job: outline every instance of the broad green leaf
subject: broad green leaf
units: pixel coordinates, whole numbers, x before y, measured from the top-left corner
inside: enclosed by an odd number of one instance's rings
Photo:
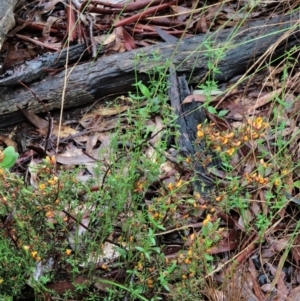
[[[3,155],[4,155],[3,159],[0,163],[0,167],[7,168],[9,168],[13,166],[17,160],[19,155],[16,151],[15,153],[14,147],[10,146],[3,151]]]
[[[221,117],[225,116],[228,112],[228,110],[221,110],[218,114],[219,117]]]
[[[298,180],[299,181],[294,181],[293,184],[294,187],[300,189],[300,181]]]
[[[145,85],[140,82],[139,81],[138,86],[142,94],[148,99],[152,98],[151,97],[151,94],[149,90]]]

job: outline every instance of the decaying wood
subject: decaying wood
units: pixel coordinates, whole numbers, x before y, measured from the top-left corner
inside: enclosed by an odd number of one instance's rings
[[[180,152],[186,157],[195,158],[196,151],[200,154],[205,152],[206,154],[209,152],[203,139],[200,143],[195,143],[196,139],[197,125],[204,123],[206,116],[203,107],[198,105],[196,102],[189,103],[182,105],[182,103],[187,96],[190,95],[188,84],[184,75],[178,77],[173,67],[170,67],[169,84],[169,88],[168,92],[171,104],[174,109],[174,113],[177,117],[176,122],[179,126],[179,131],[178,144]],[[207,175],[207,171],[199,160],[195,160],[193,165],[194,167],[194,176],[196,180],[193,181],[194,191],[201,192],[202,195],[208,196],[215,186],[213,180]],[[214,159],[210,167],[212,166],[217,167],[218,164],[217,159]]]
[[[253,21],[242,25],[238,31],[233,34],[233,29],[227,29],[204,35],[200,35],[184,39],[176,43],[161,43],[157,45],[123,53],[100,58],[96,61],[86,63],[67,69],[67,85],[64,104],[66,108],[93,102],[104,96],[117,93],[123,93],[132,90],[132,85],[135,81],[135,70],[139,72],[140,79],[146,80],[148,72],[155,66],[162,66],[169,60],[175,67],[178,75],[185,74],[190,83],[199,83],[208,73],[208,60],[215,57],[218,49],[222,48],[225,54],[218,62],[218,68],[221,74],[216,74],[215,80],[224,82],[236,75],[241,74],[268,50],[272,45],[276,45],[275,56],[287,49],[298,44],[300,33],[296,25],[299,19],[299,14],[293,14],[289,16],[281,16],[268,20]],[[0,126],[4,126],[10,123],[19,121],[21,117],[18,107],[30,109],[35,112],[40,112],[44,110],[43,106],[34,99],[31,92],[20,86],[14,79],[14,75],[11,75],[9,84],[6,78],[0,80]],[[41,101],[51,110],[60,107],[65,79],[65,70],[55,75],[49,76],[40,81],[31,83],[30,87]],[[23,71],[26,77],[30,75],[30,70],[25,66]],[[285,34],[289,37],[282,40],[278,46],[277,43]],[[293,28],[293,32],[286,34]]]
[[[16,6],[20,0],[0,0],[0,50],[1,50],[4,40],[8,32],[14,27],[15,23],[14,15],[13,12]]]

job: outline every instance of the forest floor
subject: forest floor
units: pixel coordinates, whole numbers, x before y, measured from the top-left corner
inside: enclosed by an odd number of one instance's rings
[[[182,86],[174,84],[170,72],[171,62],[156,66],[148,73],[148,81],[140,81],[138,75],[130,93],[109,96],[93,104],[66,110],[49,111],[46,104],[27,86],[34,100],[45,107],[44,114],[37,115],[28,108],[22,110],[25,121],[0,129],[0,235],[0,300],[217,300],[258,300],[300,300],[300,221],[299,214],[300,196],[299,61],[299,45],[287,50],[278,58],[271,55],[278,45],[270,46],[270,53],[256,63],[244,73],[225,82],[217,82],[218,62],[227,52],[224,45],[208,53],[208,75],[196,85],[189,85],[189,78],[181,78],[189,89],[183,94]],[[0,53],[3,63],[2,77],[21,72],[23,64],[49,52],[55,52],[74,44],[84,43],[90,51],[88,61],[97,60],[96,44],[103,47],[104,56],[125,52],[163,42],[180,42],[190,36],[231,28],[234,36],[235,29],[250,20],[265,19],[297,12],[300,2],[252,1],[171,1],[157,0],[123,3],[96,1],[27,1],[16,13],[17,24],[8,35]],[[195,111],[206,116],[188,133],[183,131],[177,120],[189,120]],[[192,104],[194,109],[181,115],[172,102],[175,89],[180,97],[181,108]],[[282,32],[282,41],[300,30],[298,22],[288,33]],[[193,138],[191,151],[186,143],[188,134]],[[52,70],[53,75],[61,70]]]

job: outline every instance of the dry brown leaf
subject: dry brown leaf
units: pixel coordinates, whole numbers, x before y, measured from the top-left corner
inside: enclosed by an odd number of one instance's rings
[[[54,9],[55,5],[59,2],[64,2],[61,0],[52,0],[48,2],[44,2],[42,5],[43,9],[42,7],[41,13],[44,14],[48,13],[49,12]]]
[[[59,132],[59,127],[58,125],[54,125],[53,127],[52,134],[57,137],[58,137],[58,133],[60,138],[66,138],[73,135],[77,134],[78,132],[74,129],[68,126],[62,125]]]
[[[1,135],[0,136],[0,141],[1,141],[7,146],[13,146],[16,151],[18,149],[17,145],[13,140],[8,137]]]
[[[257,279],[257,272],[255,268],[254,264],[251,258],[249,258],[249,271],[251,275],[252,279],[253,287],[254,292],[256,296],[259,301],[264,301],[265,299],[265,297],[260,288]]]
[[[177,15],[177,19],[182,22],[194,13],[192,9],[181,6],[175,5],[171,5],[170,7],[173,12]]]
[[[289,238],[287,237],[285,237],[279,240],[271,238],[272,237],[267,237],[266,239],[268,242],[269,247],[262,250],[262,255],[261,253],[262,258],[270,258],[279,252],[280,252],[286,248],[288,246],[289,242]]]
[[[206,16],[205,15],[201,15],[196,24],[195,27],[197,33],[206,33],[208,31],[209,27]]]
[[[98,141],[98,139],[99,133],[91,133],[88,138],[86,145],[86,153],[87,153],[91,155],[93,154],[93,151],[95,146]]]
[[[258,99],[256,101],[255,105],[254,105],[247,109],[247,113],[248,115],[252,115],[256,110],[257,109],[267,104],[273,100],[276,94],[280,94],[282,92],[282,88],[280,88],[276,90],[266,94],[267,95],[264,95]]]
[[[74,42],[77,38],[76,23],[75,12],[74,7],[72,3],[69,3],[69,5],[66,5],[65,11],[66,10],[67,29],[68,38],[69,42]]]
[[[298,235],[294,241],[293,245],[291,249],[291,252],[293,260],[296,264],[298,267],[300,263],[300,236]]]
[[[298,301],[300,301],[300,287],[298,284],[298,286],[294,288],[291,290],[287,300]]]
[[[124,45],[127,51],[130,51],[136,48],[136,46],[133,38],[122,26],[123,34]]]
[[[21,111],[28,120],[29,121],[36,127],[43,130],[43,131],[47,132],[47,131],[49,127],[49,122],[41,118],[35,114],[31,111],[29,111],[25,109],[21,109]]]
[[[116,36],[115,32],[110,33],[112,34],[107,34],[99,36],[95,36],[94,39],[95,42],[101,45],[108,45],[114,42],[116,38]]]
[[[63,153],[56,156],[56,161],[61,164],[70,165],[82,165],[88,163],[93,163],[96,161],[85,154],[84,154],[82,150],[74,147],[74,148],[69,149]]]
[[[272,285],[278,284],[277,285],[277,296],[276,296],[271,300],[278,301],[286,301],[286,299],[289,293],[289,289],[287,287],[285,283],[285,274],[282,270],[278,271],[273,265],[267,262],[266,264],[267,264],[270,270],[271,274],[275,277],[272,283]],[[277,277],[277,281],[276,281],[276,277]],[[275,280],[276,282],[275,284],[274,282]]]
[[[87,119],[92,116],[104,116],[104,117],[116,115],[126,111],[131,108],[131,106],[125,105],[124,106],[108,107],[101,107],[91,113],[85,115],[81,120],[83,120]]]
[[[195,102],[199,102],[204,103],[206,100],[207,99],[205,95],[193,94],[192,95],[188,95],[184,100],[182,103],[182,104],[191,103],[195,101]]]

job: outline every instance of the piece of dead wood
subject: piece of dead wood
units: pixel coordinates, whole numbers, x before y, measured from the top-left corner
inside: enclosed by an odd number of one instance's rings
[[[15,0],[0,0],[0,50],[1,50],[4,40],[8,32],[14,27],[15,23],[14,15],[13,13],[15,8],[19,1],[19,5],[23,3],[20,3],[25,1]]]
[[[209,51],[205,45],[210,45],[210,49],[223,48],[225,55],[219,60],[217,65],[220,73],[215,75],[215,81],[226,82],[237,74],[242,74],[273,45],[275,45],[281,37],[289,32],[289,38],[283,39],[274,52],[274,56],[278,55],[297,44],[300,37],[300,31],[295,30],[290,32],[292,27],[299,21],[299,15],[295,13],[288,16],[280,16],[267,20],[260,20],[247,23],[238,30],[232,39],[232,33],[235,28],[215,32],[184,39],[176,43],[164,43],[124,53],[103,57],[95,61],[79,65],[73,69],[69,68],[66,73],[68,77],[64,100],[64,107],[68,108],[93,102],[101,99],[105,101],[103,97],[112,94],[125,93],[133,89],[132,85],[135,81],[135,69],[139,74],[139,80],[147,81],[148,77],[147,73],[153,70],[153,66],[162,66],[168,61],[174,65],[178,75],[186,74],[189,83],[198,83],[206,77],[208,71]],[[43,106],[33,99],[31,92],[19,86],[17,81],[13,81],[15,76],[11,74],[9,86],[0,79],[0,128],[19,121],[23,118],[17,107],[29,109],[36,113],[44,111]],[[30,87],[41,101],[43,101],[49,110],[60,108],[65,80],[65,70],[55,75],[49,76],[38,82],[32,83]],[[30,70],[24,68],[24,72],[30,76]],[[43,69],[42,65],[38,68]],[[38,80],[35,76],[34,81]]]

